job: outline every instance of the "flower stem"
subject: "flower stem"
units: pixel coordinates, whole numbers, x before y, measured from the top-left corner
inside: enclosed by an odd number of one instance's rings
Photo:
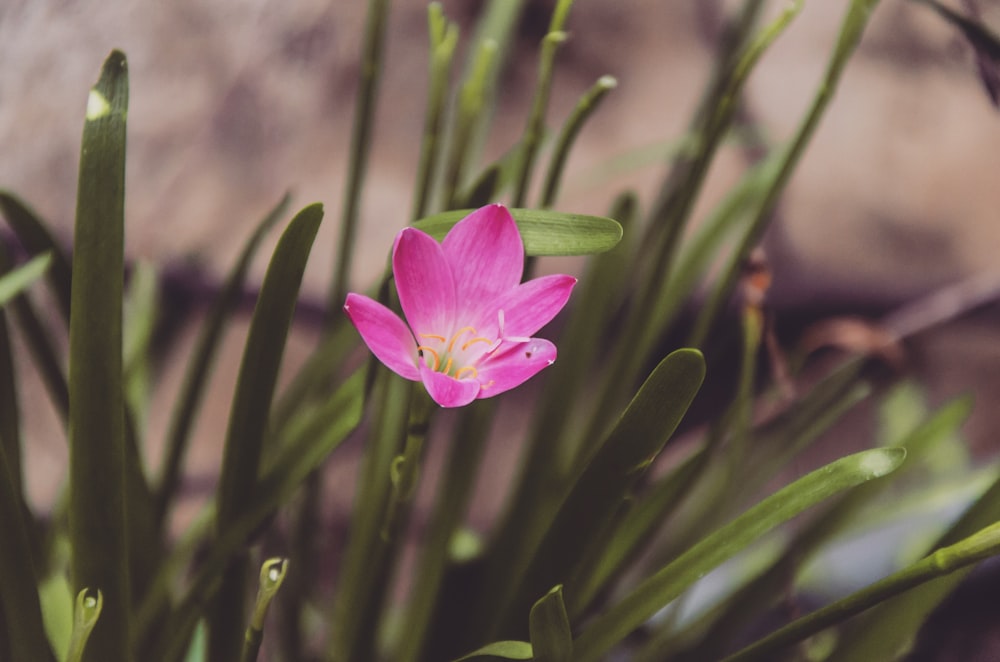
[[[352,135],[347,182],[345,193],[337,258],[328,309],[332,311],[338,310],[346,295],[347,284],[350,274],[359,214],[360,201],[370,149],[378,86],[381,75],[385,28],[387,22],[389,0],[369,0],[363,54],[360,72],[361,77]]]
[[[288,567],[288,560],[283,558],[273,558],[263,562],[259,576],[259,586],[251,621],[245,633],[244,644],[241,656],[241,662],[256,662],[263,636],[264,621],[271,602],[284,581]]]
[[[395,457],[390,467],[391,492],[385,515],[382,522],[381,537],[388,542],[394,541],[405,524],[407,508],[415,493],[420,479],[420,471],[427,431],[433,406],[433,402],[425,390],[417,389],[411,402],[403,453]]]

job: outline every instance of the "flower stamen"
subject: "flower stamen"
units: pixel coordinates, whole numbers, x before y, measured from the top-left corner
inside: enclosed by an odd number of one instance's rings
[[[478,336],[466,342],[461,346],[461,350],[466,350],[475,343],[480,342],[484,342],[488,345],[491,345],[493,343],[487,338],[482,336]]]
[[[432,355],[434,363],[433,363],[432,371],[437,371],[440,363],[440,357],[437,351],[425,345],[421,345],[417,347],[418,352],[428,352]]]
[[[437,340],[444,343],[447,339],[443,336],[435,334],[419,334],[421,338],[425,338]]]
[[[448,345],[447,351],[449,352],[453,351],[454,346],[457,341],[461,336],[467,332],[476,333],[475,328],[471,326],[467,326],[458,330],[453,336],[450,341]]]
[[[457,371],[454,379],[462,379],[463,374],[467,371],[471,372],[472,378],[478,378],[478,372],[476,368],[472,366],[465,366]]]

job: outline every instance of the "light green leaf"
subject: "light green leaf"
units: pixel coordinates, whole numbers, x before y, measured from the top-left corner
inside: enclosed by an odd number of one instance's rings
[[[890,473],[898,467],[905,457],[904,449],[874,449],[845,457],[815,471],[776,492],[700,541],[639,585],[629,595],[594,620],[574,642],[581,662],[592,662],[600,659],[616,644],[710,571],[745,548],[764,534],[803,511],[844,490]]]
[[[71,300],[71,279],[72,269],[69,258],[37,214],[18,198],[6,191],[0,191],[0,210],[24,247],[31,255],[35,256],[47,253],[52,256],[52,264],[48,274],[49,285],[59,304],[58,308],[64,320],[68,325]]]
[[[504,659],[517,660],[531,660],[533,656],[531,643],[520,641],[499,641],[487,645],[459,658],[457,658],[452,662],[462,662],[481,658],[496,657]]]
[[[25,264],[10,272],[0,276],[0,307],[5,306],[9,301],[23,292],[44,274],[51,264],[52,258],[50,253],[44,253],[34,258]]]
[[[602,217],[529,209],[509,209],[521,232],[527,256],[557,256],[584,255],[603,252],[612,248],[622,239],[622,227],[617,221]],[[413,225],[439,240],[460,220],[473,211],[469,209],[444,212],[422,219]]]

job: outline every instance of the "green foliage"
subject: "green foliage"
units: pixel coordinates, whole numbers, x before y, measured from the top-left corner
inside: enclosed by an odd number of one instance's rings
[[[765,3],[749,0],[731,17],[701,102],[685,134],[654,151],[669,169],[646,214],[638,194],[624,190],[606,216],[556,211],[569,153],[616,80],[602,75],[582,96],[558,129],[548,122],[557,51],[570,35],[572,1],[559,0],[540,45],[538,73],[522,135],[493,163],[480,161],[525,2],[491,1],[466,46],[439,3],[428,8],[428,94],[411,211],[398,219],[439,239],[474,206],[506,198],[524,241],[529,274],[540,256],[590,256],[558,338],[559,361],[538,378],[546,383],[537,398],[479,400],[441,423],[423,386],[403,380],[360,351],[356,333],[340,312],[350,274],[378,97],[389,2],[370,0],[328,320],[310,359],[284,384],[278,378],[304,274],[323,213],[321,204],[307,205],[284,226],[257,296],[231,405],[217,490],[178,538],[170,538],[184,467],[218,350],[245,291],[252,260],[289,207],[287,195],[255,227],[204,319],[175,402],[162,403],[155,344],[163,309],[156,267],[137,264],[125,289],[124,212],[128,77],[124,54],[111,53],[89,98],[82,142],[76,228],[71,257],[29,205],[0,190],[0,209],[28,260],[17,266],[0,247],[0,659],[188,662],[271,659],[596,661],[612,654],[643,660],[775,659],[803,640],[824,633],[810,653],[828,660],[895,659],[905,651],[924,617],[977,561],[1000,552],[1000,483],[994,466],[974,472],[958,431],[972,404],[962,397],[931,410],[918,386],[873,389],[864,359],[850,358],[789,394],[770,382],[759,358],[768,347],[767,309],[745,296],[736,322],[725,317],[748,259],[828,105],[876,1],[853,0],[812,103],[788,144],[773,146],[693,232],[686,232],[713,161],[732,137],[743,88],[760,59],[798,14],[803,3],[790,3],[771,23],[756,27]],[[810,586],[839,541],[898,518],[881,506],[887,496],[914,510],[932,498],[956,500],[949,484],[982,485],[994,481],[942,535],[887,576],[753,642],[747,638],[765,609]],[[22,368],[37,370],[67,429],[70,454],[69,491],[51,514],[31,510],[22,469]],[[496,421],[511,406],[529,426],[506,511],[497,522],[466,522],[490,444]],[[880,427],[871,447],[790,479],[788,465],[847,412],[866,399],[879,405]],[[325,536],[323,467],[330,463],[357,476],[349,527]],[[728,331],[737,348],[732,390],[700,392],[715,337]],[[148,413],[171,408],[158,479],[150,486]],[[683,610],[706,580],[734,567],[722,596],[690,614]],[[39,314],[36,281],[44,277],[59,317]],[[976,26],[925,0],[974,41],[987,39]],[[705,282],[707,297],[686,329],[677,322]],[[369,292],[390,307],[399,307],[388,275]],[[425,471],[429,448],[445,445],[441,468]],[[691,347],[666,351],[666,339],[688,332]],[[251,564],[260,566],[257,599],[250,607]],[[456,54],[466,52],[464,74],[452,83]],[[317,552],[316,540],[332,536],[336,552]],[[282,556],[261,563],[261,552],[276,544]],[[69,330],[69,357],[64,361],[57,340]],[[525,207],[533,185],[541,186],[536,208]],[[267,613],[283,624],[272,638]],[[642,629],[646,644],[629,639]]]

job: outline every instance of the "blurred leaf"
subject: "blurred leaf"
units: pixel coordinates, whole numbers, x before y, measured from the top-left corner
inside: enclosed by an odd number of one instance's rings
[[[482,658],[489,658],[493,657],[497,658],[515,660],[533,660],[532,647],[530,643],[521,641],[498,641],[482,647],[473,652],[456,659],[452,662],[460,662]]]
[[[533,652],[533,659],[537,662],[573,662],[573,641],[568,617],[562,597],[562,585],[555,587],[535,603],[529,615],[531,645]]]
[[[789,624],[731,656],[725,658],[725,662],[749,662],[753,660],[771,660],[776,652],[857,614],[894,596],[987,558],[1000,554],[1000,523],[995,523],[954,544],[938,549],[923,559],[847,597],[825,606]]]
[[[158,528],[162,524],[179,482],[180,469],[189,443],[190,433],[197,411],[202,402],[202,395],[227,323],[237,306],[250,265],[264,237],[284,214],[290,201],[290,195],[286,193],[274,208],[262,219],[246,242],[239,257],[229,273],[201,328],[186,369],[183,382],[172,412],[165,442],[166,449],[157,493],[154,506],[154,515]]]
[[[945,20],[960,30],[975,52],[981,80],[988,95],[994,106],[1000,107],[1000,37],[984,24],[972,18],[964,16],[935,0],[915,0],[927,5],[935,11]]]
[[[5,631],[10,639],[8,643],[15,660],[45,661],[54,659],[46,638],[38,592],[35,584],[36,576],[26,522],[22,513],[22,498],[16,490],[4,446],[0,444],[0,529],[3,533],[3,541],[0,545],[0,598],[1,615],[5,620]]]
[[[27,263],[11,271],[0,276],[0,308],[6,305],[9,301],[23,292],[45,273],[51,264],[52,258],[51,253],[45,253],[35,257]]]
[[[72,317],[70,323],[69,393],[70,483],[69,515],[75,589],[99,588],[107,601],[82,658],[88,662],[124,662],[131,658],[128,532],[126,524],[127,466],[122,368],[122,312],[126,121],[129,88],[125,55],[114,50],[105,62],[99,80],[90,91],[82,140],[72,272]]]
[[[124,385],[125,397],[137,428],[138,438],[144,438],[145,421],[151,386],[151,362],[150,347],[157,320],[159,299],[159,283],[156,269],[150,263],[140,262],[133,268],[124,303],[123,354]]]
[[[38,591],[46,634],[58,660],[65,662],[69,648],[74,620],[74,598],[71,585],[63,573],[56,572],[44,579],[38,586]]]
[[[641,583],[626,597],[592,621],[575,642],[575,650],[579,651],[579,660],[589,662],[601,659],[612,647],[650,618],[708,572],[747,547],[764,534],[803,511],[847,489],[893,472],[905,458],[904,449],[874,449],[845,457],[815,471],[776,492],[703,539]]]
[[[909,591],[903,596],[898,596],[877,605],[858,622],[852,624],[842,636],[835,651],[828,659],[832,662],[851,662],[862,659],[891,659],[907,649],[927,615],[967,576],[968,570],[961,570]],[[1000,520],[1000,476],[986,492],[964,512],[962,516],[931,546],[931,551],[954,543]]]
[[[0,191],[0,209],[22,244],[29,253],[35,256],[47,253],[52,256],[52,264],[48,274],[49,284],[59,303],[59,310],[68,326],[70,312],[72,267],[68,256],[54,239],[43,221],[17,197],[5,191]]]
[[[322,205],[314,204],[306,207],[293,218],[282,235],[270,261],[250,325],[231,408],[217,493],[217,532],[221,535],[238,517],[257,487],[261,456],[274,389],[302,278],[311,249],[323,215]],[[238,655],[243,633],[245,559],[237,556],[225,572],[214,612],[209,619],[209,656],[214,660],[232,660]]]
[[[572,592],[577,582],[575,575],[579,563],[591,545],[606,543],[606,536],[615,523],[615,518],[634,486],[662,450],[686,412],[704,379],[705,365],[701,352],[682,348],[670,354],[656,367],[636,394],[616,425],[586,464],[555,516],[524,574],[510,608],[503,612],[508,624],[516,623],[529,609],[535,597],[554,584],[565,584],[571,610],[575,612]],[[500,605],[505,606],[502,597],[492,596]]]
[[[530,209],[510,209],[511,213],[517,223],[524,242],[526,254],[530,256],[555,255],[583,255],[603,252],[615,246],[622,238],[622,229],[619,223],[611,219],[600,217]],[[455,224],[474,210],[456,210],[433,215],[417,222],[413,225],[440,241]]]

